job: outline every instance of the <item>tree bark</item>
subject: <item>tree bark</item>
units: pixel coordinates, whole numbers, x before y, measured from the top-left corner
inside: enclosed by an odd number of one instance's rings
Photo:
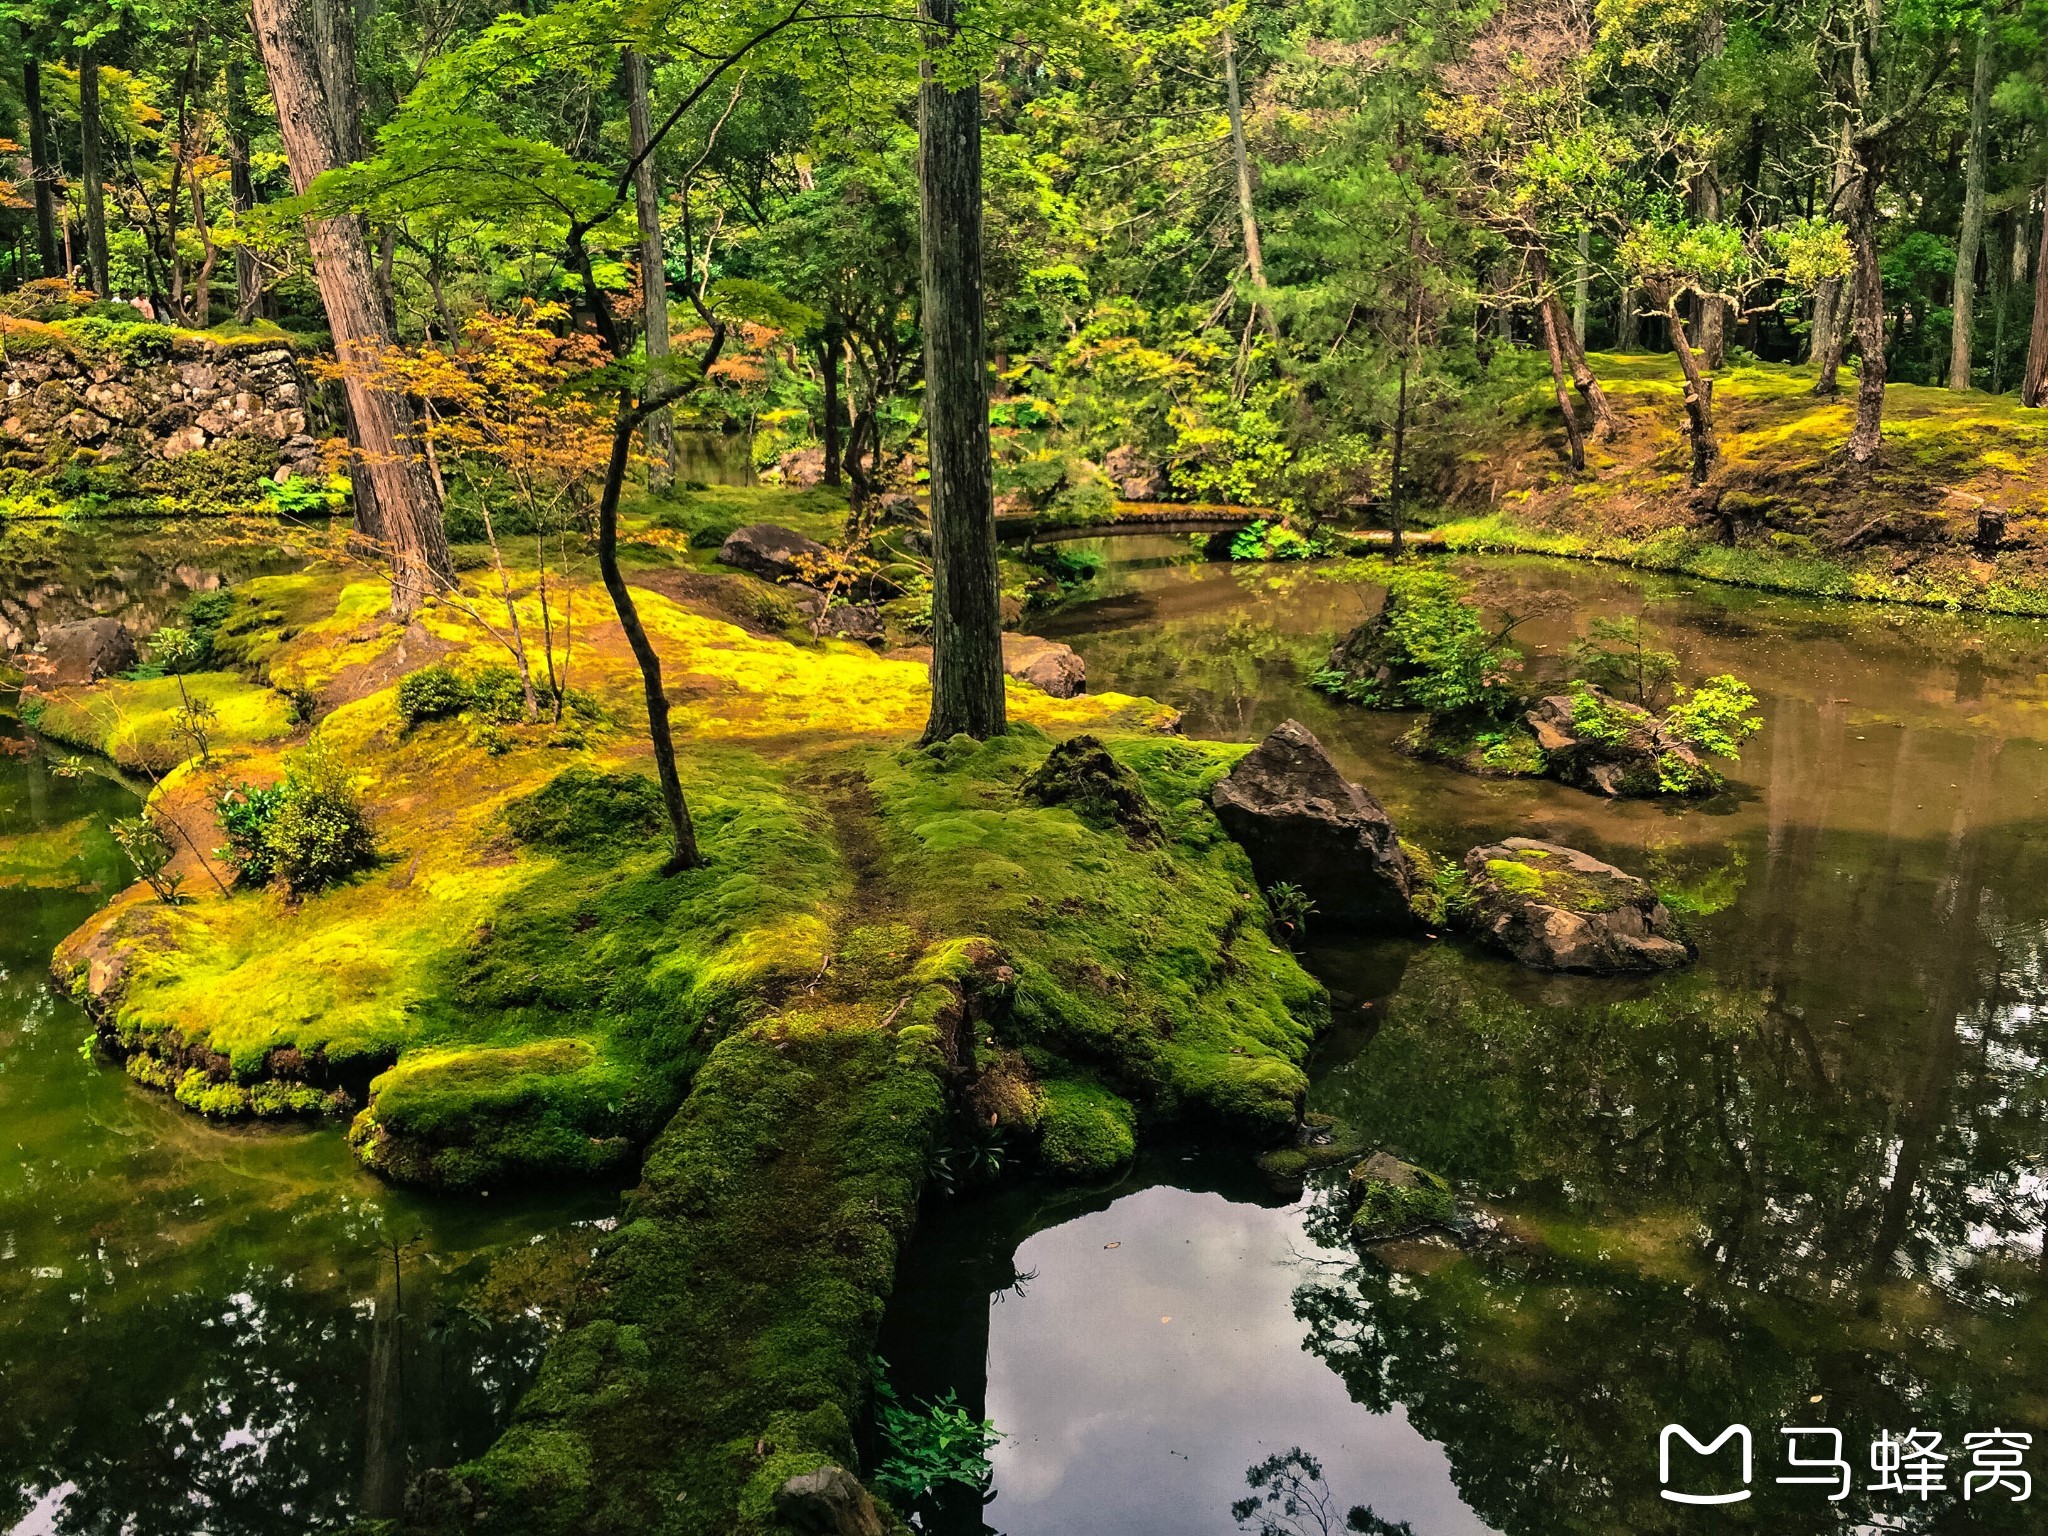
[[[1617,350],[1626,353],[1635,352],[1641,344],[1637,294],[1633,285],[1623,281],[1619,294],[1619,312],[1617,326]]]
[[[1539,299],[1550,321],[1549,335],[1554,336],[1575,387],[1588,406],[1592,421],[1592,436],[1597,441],[1610,440],[1615,430],[1612,412],[1602,388],[1573,329],[1565,320],[1561,301],[1553,289],[1546,253],[1538,249],[1531,252],[1530,269],[1539,294]]]
[[[1392,558],[1399,559],[1403,552],[1404,525],[1402,499],[1402,486],[1408,413],[1410,357],[1408,351],[1404,350],[1400,363],[1388,493],[1388,523],[1391,536],[1390,553]]]
[[[1263,328],[1277,342],[1278,330],[1265,297],[1266,283],[1260,237],[1253,200],[1248,148],[1243,128],[1241,96],[1232,31],[1226,28],[1221,35],[1226,77],[1227,106],[1236,182],[1236,191],[1247,269],[1254,295],[1254,307]]]
[[[1690,483],[1696,487],[1706,482],[1718,457],[1718,445],[1712,421],[1712,381],[1703,376],[1695,349],[1690,345],[1675,300],[1667,300],[1664,311],[1670,339],[1686,380],[1685,404],[1691,445]]]
[[[840,397],[840,380],[842,343],[837,327],[827,324],[820,348],[820,359],[823,378],[823,484],[838,488],[842,483],[842,409]]]
[[[2039,250],[2034,263],[2034,302],[2029,345],[2021,390],[2021,403],[2028,407],[2048,408],[2048,186],[2044,186],[2043,198],[2044,208]]]
[[[1843,354],[1843,280],[1838,277],[1826,277],[1816,287],[1814,318],[1810,344],[1810,359],[1820,369],[1812,393],[1821,396],[1833,396],[1839,392],[1838,374]],[[1851,176],[1853,164],[1849,124],[1844,122],[1832,179],[1828,210],[1829,216],[1839,216],[1843,210],[1841,204]]]
[[[638,233],[638,255],[641,272],[644,348],[650,379],[659,384],[670,349],[667,278],[653,158],[648,149],[652,134],[649,68],[638,50],[626,49],[622,59],[628,101],[629,151],[638,160],[633,177]],[[675,444],[670,413],[664,409],[650,414],[643,429],[645,446],[650,459],[649,488],[666,489],[675,473]]]
[[[34,187],[37,245],[42,277],[57,277],[61,272],[61,251],[58,236],[56,191],[60,173],[50,151],[47,118],[42,100],[39,61],[32,55],[25,60],[23,72],[24,102],[30,140],[30,160]]]
[[[1582,226],[1577,236],[1577,261],[1574,274],[1574,298],[1572,320],[1572,329],[1575,345],[1582,355],[1587,338],[1590,297],[1590,229]]]
[[[89,285],[99,299],[109,298],[109,263],[105,219],[98,61],[96,48],[87,45],[80,52],[79,75],[81,134],[81,176],[85,219]]]
[[[942,741],[962,732],[978,739],[1003,733],[1007,725],[989,435],[983,292],[981,107],[978,81],[956,90],[943,83],[928,56],[920,71],[921,280],[932,530],[934,539],[932,705],[923,741]],[[929,40],[957,37],[957,0],[920,0],[919,11]]]
[[[1972,370],[1973,320],[1976,273],[1985,209],[1988,108],[1995,70],[1995,49],[1987,11],[1987,24],[1980,29],[1972,83],[1964,203],[1959,233],[1952,301],[1953,319],[1949,387],[1957,391],[1969,390]]]
[[[702,862],[678,770],[660,660],[649,639],[617,560],[617,517],[619,500],[634,437],[648,411],[649,400],[639,406],[620,409],[599,507],[597,554],[601,575],[641,673],[651,741],[671,831],[672,851],[666,872],[673,873],[692,868]],[[655,409],[666,405],[667,400],[655,395]]]
[[[230,54],[225,70],[225,120],[230,166],[230,202],[238,219],[252,211],[255,201],[243,62],[237,54]],[[244,324],[256,316],[262,305],[262,289],[256,256],[246,243],[238,241],[235,247],[237,299],[236,319]]]
[[[1567,436],[1570,467],[1581,472],[1585,467],[1584,443],[1571,398],[1559,335],[1560,328],[1550,299],[1547,295],[1538,302],[1538,315],[1545,341],[1557,399]]]
[[[1717,295],[1703,294],[1699,296],[1700,316],[1698,351],[1708,369],[1719,369],[1725,360],[1728,304]],[[1696,206],[1701,223],[1719,223],[1722,212],[1722,192],[1714,170],[1710,164],[1702,173],[1696,189]]]
[[[1876,234],[1876,194],[1877,172],[1875,146],[1866,147],[1860,155],[1857,179],[1851,193],[1849,235],[1854,260],[1851,275],[1851,313],[1859,350],[1858,383],[1855,422],[1847,446],[1849,461],[1860,466],[1874,465],[1879,453],[1884,390],[1887,371],[1881,273]]]
[[[359,490],[358,530],[382,543],[392,566],[392,613],[411,616],[438,585],[454,583],[438,493],[424,460],[412,408],[403,395],[370,382],[378,354],[393,341],[361,221],[344,215],[306,220],[306,234],[344,383],[355,449],[354,478],[369,490],[374,528],[364,528]],[[353,26],[347,0],[254,0],[254,18],[295,190],[302,196],[320,173],[350,161],[360,136],[354,76]]]

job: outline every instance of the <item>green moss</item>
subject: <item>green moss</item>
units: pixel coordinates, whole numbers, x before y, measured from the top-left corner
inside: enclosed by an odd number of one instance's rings
[[[200,672],[182,677],[139,680],[109,679],[82,693],[67,692],[43,699],[35,727],[53,739],[102,754],[126,769],[162,775],[196,753],[195,743],[178,729],[177,717],[184,705],[180,681],[192,699],[211,704],[216,714],[208,733],[213,751],[276,741],[288,736],[294,724],[290,702],[284,695],[228,672]]]
[[[659,785],[641,774],[601,773],[578,767],[564,771],[532,795],[508,805],[504,814],[509,831],[522,842],[561,851],[588,849],[613,842],[644,843],[664,830],[666,814]]]
[[[830,1462],[858,1468],[850,1420],[865,1391],[870,1343],[945,1111],[937,1051],[903,1053],[873,1010],[778,1018],[731,1036],[713,1053],[678,1119],[652,1148],[627,1220],[592,1272],[605,1315],[580,1321],[552,1350],[505,1436],[424,1510],[422,1527],[453,1530],[460,1496],[493,1528],[532,1534],[639,1528],[705,1536],[743,1536],[772,1528],[771,1496],[785,1478]]]
[[[1349,1228],[1354,1241],[1373,1241],[1405,1235],[1427,1226],[1445,1224],[1455,1216],[1455,1200],[1450,1185],[1439,1175],[1380,1153],[1354,1169],[1348,1186],[1353,1212]]]
[[[1136,1151],[1135,1114],[1128,1101],[1092,1083],[1077,1079],[1054,1079],[1043,1083],[1040,1156],[1049,1169],[1071,1178],[1089,1178],[1107,1175],[1129,1161]]]

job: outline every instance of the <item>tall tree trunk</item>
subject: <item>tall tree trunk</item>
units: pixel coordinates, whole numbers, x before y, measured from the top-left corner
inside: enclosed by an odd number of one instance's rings
[[[356,451],[352,474],[359,487],[358,529],[383,544],[392,565],[392,612],[409,617],[439,584],[452,584],[453,576],[438,493],[424,459],[411,406],[402,394],[373,386],[368,377],[382,349],[392,343],[363,225],[351,216],[307,219],[306,234],[344,385]],[[361,132],[354,77],[353,21],[347,0],[254,0],[254,18],[295,189],[301,196],[320,173],[351,160]],[[374,528],[364,529],[359,488],[370,490]]]
[[[989,434],[983,297],[981,105],[978,81],[957,90],[946,87],[928,57],[922,65],[920,87],[921,280],[932,532],[934,537],[932,707],[923,740],[940,741],[962,732],[978,739],[1003,733],[1007,724]],[[957,36],[957,0],[918,0],[928,44]]]
[[[61,274],[61,253],[58,234],[56,193],[60,172],[51,154],[47,119],[41,96],[40,64],[32,54],[25,60],[23,72],[24,102],[29,129],[31,170],[34,182],[37,246],[42,276],[47,278]]]
[[[1636,290],[1632,284],[1623,281],[1619,293],[1619,312],[1617,322],[1617,350],[1626,353],[1635,352],[1641,345],[1640,332],[1639,302]]]
[[[1404,348],[1400,362],[1396,413],[1393,436],[1388,495],[1388,523],[1391,536],[1390,551],[1392,558],[1399,559],[1403,552],[1404,526],[1402,487],[1408,414],[1410,353]]]
[[[225,88],[226,92],[225,122],[230,164],[230,202],[238,220],[255,207],[244,69],[239,53],[231,53],[226,64]],[[256,255],[243,240],[235,244],[237,301],[236,320],[245,323],[256,317],[262,305],[262,291]]]
[[[1560,328],[1552,300],[1546,295],[1538,301],[1538,315],[1546,346],[1557,400],[1567,437],[1570,467],[1576,471],[1584,470],[1586,464],[1582,432],[1576,419],[1559,337]]]
[[[1254,306],[1262,326],[1277,343],[1278,331],[1265,297],[1266,284],[1261,243],[1254,207],[1248,149],[1243,127],[1241,95],[1232,32],[1226,28],[1221,35],[1226,78],[1227,107],[1235,172],[1237,197],[1247,269],[1254,295]]]
[[[1969,390],[1972,370],[1973,318],[1977,263],[1985,210],[1988,106],[1995,72],[1995,49],[1988,10],[1985,25],[1980,29],[1972,85],[1964,203],[1958,241],[1952,301],[1953,321],[1949,387],[1957,391]]]
[[[1848,226],[1853,258],[1851,281],[1851,312],[1860,354],[1855,422],[1846,448],[1851,462],[1862,467],[1874,464],[1879,454],[1884,392],[1887,370],[1881,273],[1876,234],[1877,151],[1874,145],[1862,149],[1856,184],[1852,190]]]
[[[652,136],[649,68],[638,50],[626,49],[622,61],[627,92],[630,153],[639,159],[633,177],[638,233],[638,251],[642,286],[644,347],[650,379],[658,386],[670,353],[667,276],[653,159],[647,152]],[[649,483],[651,489],[664,489],[674,480],[675,444],[670,413],[664,409],[649,415],[643,430],[646,450],[650,458]]]
[[[1712,421],[1712,381],[1702,375],[1699,358],[1689,341],[1675,301],[1667,300],[1664,311],[1670,340],[1686,380],[1685,403],[1691,449],[1689,479],[1695,487],[1706,482],[1719,455],[1718,444]]]
[[[84,204],[89,285],[99,299],[109,298],[109,263],[105,219],[98,61],[96,48],[89,46],[81,49],[78,80],[80,96],[81,140],[81,178]]]
[[[2021,389],[2021,404],[2031,407],[2048,407],[2048,187],[2044,187],[2043,198],[2044,208],[2039,249],[2034,264],[2034,302],[2029,345]]]
[[[842,407],[840,397],[840,382],[842,342],[836,325],[827,324],[820,347],[820,360],[823,379],[823,484],[838,488],[842,483]]]
[[[1729,305],[1725,299],[1713,294],[1703,294],[1699,296],[1700,316],[1698,350],[1707,369],[1717,370],[1724,364]],[[1722,192],[1713,167],[1709,166],[1702,174],[1696,192],[1697,215],[1702,223],[1719,223],[1722,213]]]
[[[1588,406],[1593,425],[1592,436],[1597,441],[1610,440],[1615,430],[1612,412],[1602,388],[1572,327],[1566,324],[1561,300],[1554,291],[1546,253],[1539,248],[1530,253],[1530,269],[1539,293],[1539,301],[1551,319],[1550,334],[1554,336],[1575,387]]]
[[[1582,354],[1587,340],[1590,297],[1590,229],[1582,226],[1577,235],[1577,259],[1574,275],[1574,297],[1572,319],[1572,330],[1576,346]]]

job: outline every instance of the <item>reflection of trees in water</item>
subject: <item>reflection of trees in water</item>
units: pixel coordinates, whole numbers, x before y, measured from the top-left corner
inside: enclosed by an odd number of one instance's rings
[[[6,1403],[0,1407],[0,1527],[13,1525],[53,1487],[73,1486],[55,1518],[55,1531],[80,1536],[235,1536],[340,1529],[367,1511],[360,1498],[387,1503],[407,1471],[472,1454],[487,1444],[538,1363],[543,1331],[536,1322],[505,1324],[435,1308],[428,1282],[408,1268],[403,1313],[388,1281],[374,1300],[306,1296],[296,1276],[251,1267],[240,1278],[92,1320],[100,1337],[80,1340],[70,1368],[50,1368],[59,1352],[32,1342],[35,1375],[6,1366]]]
[[[1255,1536],[1337,1536],[1345,1531],[1365,1536],[1415,1536],[1408,1522],[1387,1522],[1367,1506],[1353,1506],[1343,1512],[1329,1488],[1320,1462],[1297,1445],[1284,1453],[1277,1453],[1247,1469],[1246,1481],[1253,1493],[1231,1505],[1231,1515],[1239,1527]]]
[[[2048,1444],[2037,1383],[2048,1376],[2048,1270],[2037,1253],[2048,1142],[2048,888],[2042,843],[1998,822],[2000,744],[1974,743],[1939,824],[1926,817],[1928,746],[1902,732],[1890,827],[1876,836],[1814,830],[1829,754],[1781,754],[1764,846],[1738,906],[1711,930],[1703,969],[1646,987],[1536,979],[1442,948],[1417,960],[1372,1047],[1317,1090],[1325,1107],[1513,1212],[1533,1240],[1406,1276],[1367,1260],[1296,1293],[1309,1341],[1368,1406],[1403,1403],[1417,1427],[1446,1444],[1461,1491],[1479,1513],[1508,1533],[1675,1531],[1686,1518],[1656,1497],[1654,1437],[1667,1421],[1707,1430],[1742,1421],[1758,1433],[1758,1498],[1718,1517],[1778,1531],[1839,1529],[1835,1509],[1769,1483],[1783,1464],[1777,1426],[1813,1422],[1843,1427],[1860,1470],[1862,1441],[1881,1428],[1941,1428],[1954,1450],[1968,1431],[2018,1425]],[[2025,1510],[1952,1500],[1912,1509],[1857,1492],[1844,1508],[1910,1529],[2026,1529]]]

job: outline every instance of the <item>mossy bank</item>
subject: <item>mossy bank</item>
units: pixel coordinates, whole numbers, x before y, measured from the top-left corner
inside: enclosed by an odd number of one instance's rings
[[[433,1481],[420,1519],[439,1528],[728,1531],[777,1529],[774,1490],[826,1462],[855,1467],[870,1337],[923,1186],[1009,1167],[1084,1176],[1115,1168],[1149,1126],[1176,1120],[1272,1143],[1295,1125],[1325,996],[1278,944],[1246,858],[1217,825],[1206,795],[1243,749],[1171,737],[1171,711],[1117,694],[1058,700],[1013,683],[1008,736],[910,747],[927,709],[925,669],[856,645],[753,634],[645,587],[637,596],[664,663],[704,864],[669,877],[635,669],[598,588],[549,579],[568,707],[527,723],[480,592],[392,623],[379,584],[321,565],[239,586],[216,628],[214,673],[187,676],[187,690],[247,702],[260,727],[224,732],[163,775],[151,801],[182,882],[174,905],[138,884],[64,942],[54,964],[136,1079],[210,1115],[343,1114],[357,1155],[389,1178],[452,1191],[641,1171],[594,1288],[504,1441],[480,1461]],[[340,764],[376,835],[375,860],[319,889],[233,879],[231,810],[302,770],[309,757]],[[1027,786],[1060,737],[1094,735],[1143,801],[1139,829]],[[115,681],[43,705],[124,739],[175,742],[176,690]],[[525,633],[544,630],[534,572],[513,573]],[[406,687],[430,667],[461,686]],[[564,600],[573,598],[573,646],[560,638]]]

